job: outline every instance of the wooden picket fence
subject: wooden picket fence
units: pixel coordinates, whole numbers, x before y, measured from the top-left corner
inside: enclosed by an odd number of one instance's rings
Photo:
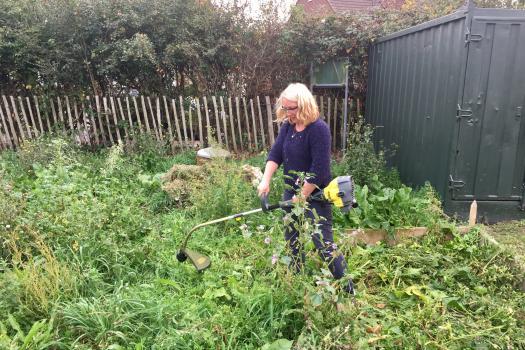
[[[24,141],[33,139],[47,133],[68,132],[78,144],[94,147],[110,146],[120,142],[131,142],[136,134],[149,134],[158,141],[168,144],[173,152],[182,149],[205,147],[215,143],[234,152],[255,151],[269,148],[276,138],[279,126],[274,122],[275,118],[274,107],[276,100],[267,96],[250,99],[238,97],[188,97],[168,98],[164,96],[128,96],[124,97],[102,96],[88,96],[77,98],[67,96],[50,98],[39,96],[8,96],[2,95],[0,103],[0,149],[17,149]],[[343,143],[343,99],[318,96],[317,100],[322,114],[329,125],[333,136],[332,149],[339,149]],[[348,99],[349,123],[361,114],[362,105],[360,99]]]

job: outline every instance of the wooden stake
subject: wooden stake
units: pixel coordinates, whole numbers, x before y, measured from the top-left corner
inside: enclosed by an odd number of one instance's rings
[[[227,149],[230,149],[230,147],[227,130],[227,126],[225,109],[224,107],[223,96],[221,96],[219,97],[220,101],[220,105],[221,109],[220,113],[221,119],[223,123],[223,127],[225,139],[225,144]]]
[[[149,134],[151,134],[151,130],[149,122],[149,120],[146,108],[144,96],[142,94],[141,99],[141,101],[143,113],[145,123],[146,127],[146,132]]]
[[[172,104],[172,109],[174,116],[175,125],[177,133],[178,139],[179,144],[182,149],[184,146],[181,133],[177,112],[175,99],[173,99],[171,100]]]
[[[140,110],[139,110],[137,101],[135,96],[133,96],[132,99],[133,101],[136,114],[137,120],[139,127],[139,131],[142,135],[144,133],[143,126],[142,128],[142,123],[140,117]]]
[[[111,112],[112,116],[113,114],[113,119],[117,135],[117,137],[119,144],[122,142],[122,138],[120,132],[118,123],[117,112],[116,110],[113,96],[110,96]]]
[[[97,145],[101,144],[100,143],[97,127],[95,119],[95,115],[91,101],[89,96],[86,96],[86,100],[88,107],[89,113],[91,120],[93,129],[93,133],[95,137],[96,146]]]
[[[65,96],[67,112],[68,116],[69,126],[72,133],[74,129],[72,118],[72,115],[69,101],[69,97],[67,96]]]
[[[18,127],[21,137],[22,141],[25,141],[26,138],[25,137],[21,121],[20,120],[16,106],[16,104],[13,96],[10,96],[10,99],[14,115],[16,123],[17,123]]]
[[[259,96],[256,97],[258,113],[259,118],[259,122],[261,131],[262,147],[265,148],[266,146],[266,141],[265,136],[264,127],[261,109],[260,101]]]
[[[35,134],[35,137],[38,137],[40,133],[39,132],[33,115],[32,108],[31,106],[29,97],[26,97],[26,102],[30,117],[33,129],[33,133]]]
[[[196,98],[196,104],[198,120],[199,136],[200,148],[203,148],[204,146],[203,129],[202,122],[202,118],[201,114],[199,98]]]
[[[469,221],[468,226],[471,227],[475,225],[476,224],[477,212],[477,202],[478,201],[474,200],[471,205],[470,208],[469,217]]]
[[[5,95],[2,95],[2,100],[3,98],[4,105],[6,112],[7,119],[11,133],[11,136],[16,147],[17,148],[19,147],[19,143],[18,136],[15,130],[14,121],[13,121],[8,101]]]
[[[120,114],[121,119],[123,123],[124,132],[125,136],[125,141],[128,142],[129,142],[129,135],[128,130],[129,126],[126,126],[127,123],[125,115],[121,101],[120,97],[117,97],[117,102]]]
[[[272,104],[269,96],[265,96],[266,103],[267,117],[268,126],[270,142],[270,147],[275,142],[274,129],[273,117],[272,112]]]
[[[337,98],[334,98],[334,108],[333,121],[334,121],[333,125],[332,140],[333,145],[332,147],[334,151],[336,148],[336,141],[337,115],[337,108],[338,102]]]
[[[182,124],[184,139],[184,148],[187,149],[188,149],[188,139],[185,114],[184,108],[183,97],[181,96],[179,96],[179,100],[180,106],[179,104],[181,115]]]
[[[111,144],[112,145],[116,144],[110,127],[110,123],[109,114],[111,114],[111,112],[108,106],[107,102],[107,98],[105,96],[103,97],[104,113],[105,119],[109,136]]]
[[[1,105],[0,107],[0,117],[2,122],[2,126],[4,131],[4,135],[7,135],[7,143],[8,143],[10,148],[13,149],[15,148],[12,142],[12,137],[9,132],[6,119],[2,110]]]
[[[208,148],[211,144],[212,136],[212,131],[210,123],[209,112],[207,100],[206,96],[203,97],[205,111],[206,119],[206,124],[207,140],[207,144]]]
[[[104,132],[104,128],[102,120],[102,114],[101,109],[99,96],[97,95],[96,94],[95,99],[97,112],[97,116],[99,123],[99,127],[103,142],[104,145],[108,145],[106,144],[108,143]]]
[[[217,104],[216,97],[214,96],[212,96],[212,100],[215,114],[216,124],[216,130],[217,142],[218,142],[221,147],[222,145],[222,141],[221,130],[219,121],[219,117]]]
[[[252,137],[250,131],[250,127],[249,116],[247,108],[246,98],[244,96],[243,99],[243,106],[245,118],[247,134],[248,138],[248,148],[249,150],[253,150]],[[255,129],[253,129],[253,133],[255,134]],[[253,127],[255,127],[255,124],[253,124]]]
[[[173,133],[172,131],[170,114],[169,110],[166,96],[163,96],[163,102],[166,115],[167,124],[168,126],[169,140],[171,152],[173,153],[175,152],[174,143]]]
[[[44,133],[44,129],[41,116],[39,105],[38,98],[37,96],[34,96],[34,100],[35,106],[36,108],[37,116],[39,123],[42,136]],[[48,129],[48,133],[49,132],[51,131],[49,121],[49,117],[50,116],[46,115],[46,121]]]
[[[160,101],[159,97],[157,97],[156,100],[157,119],[157,123],[158,133],[160,138],[160,142],[164,140],[163,135],[163,130],[161,118],[161,114]]]
[[[156,140],[159,142],[160,142],[160,137],[155,118],[155,114],[153,109],[152,106],[150,97],[148,95],[147,99],[151,117],[151,120],[153,125],[153,129],[155,133]]]
[[[193,130],[193,123],[192,106],[192,102],[191,99],[189,104],[188,111],[189,127],[190,133],[190,139],[191,141],[190,148],[193,148],[195,144],[195,142]]]
[[[62,125],[62,129],[64,133],[66,133],[65,122],[65,120],[63,112],[62,104],[60,98],[61,97],[57,97],[58,111],[59,116],[61,125]]]
[[[233,112],[231,98],[230,96],[228,99],[229,116],[231,132],[233,141],[233,147],[235,152],[238,152],[236,138],[234,124],[233,117],[234,119]]]
[[[255,113],[254,108],[253,99],[251,99],[249,100],[252,118],[252,121],[254,133],[254,137],[255,145],[256,149],[259,150],[258,139],[257,131],[255,117]]]
[[[239,101],[239,97],[235,97],[236,113],[237,117],[238,131],[240,139],[240,147],[241,151],[244,149],[242,133],[241,122],[240,106]]]
[[[129,127],[128,134],[130,135],[130,139],[131,139],[131,135],[134,135],[135,130],[134,129],[133,121],[132,120],[131,109],[129,101],[129,98],[126,96],[125,100],[126,104],[126,108],[129,124],[128,129]]]
[[[32,134],[31,129],[25,110],[22,98],[19,96],[18,95],[18,100],[23,120],[24,125],[25,124],[28,137],[28,139],[32,139]]]

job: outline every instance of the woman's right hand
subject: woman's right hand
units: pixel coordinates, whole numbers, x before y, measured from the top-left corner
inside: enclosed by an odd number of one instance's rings
[[[270,188],[269,181],[262,179],[257,188],[259,198],[260,197],[262,197],[264,195],[268,195]]]

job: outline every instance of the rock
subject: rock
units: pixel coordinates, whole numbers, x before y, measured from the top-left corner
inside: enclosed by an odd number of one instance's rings
[[[211,146],[213,147],[210,147],[198,150],[197,155],[197,163],[200,164],[209,160],[230,158],[232,154],[228,151],[224,149],[215,146]]]

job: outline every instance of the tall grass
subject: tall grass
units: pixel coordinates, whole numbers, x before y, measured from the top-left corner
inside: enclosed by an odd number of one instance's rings
[[[184,180],[190,194],[183,207],[163,192],[159,174],[165,173],[175,164],[195,164],[194,154],[186,153],[170,156],[146,139],[142,148],[116,147],[94,153],[77,149],[65,139],[43,139],[16,154],[4,153],[0,158],[0,348],[43,349],[49,348],[104,349],[248,349],[295,348],[299,349],[398,348],[518,348],[525,345],[524,296],[512,287],[518,272],[511,267],[509,255],[482,244],[477,231],[448,240],[436,232],[423,240],[390,247],[380,245],[373,247],[352,246],[342,233],[338,240],[339,249],[346,257],[359,293],[355,301],[340,293],[305,235],[308,262],[302,273],[295,275],[287,267],[289,261],[283,240],[283,215],[278,212],[259,214],[198,230],[190,241],[190,248],[208,254],[212,261],[211,269],[198,274],[189,263],[179,263],[175,256],[181,241],[190,228],[202,222],[259,206],[254,188],[241,177],[239,160],[213,164],[202,170],[205,175]],[[440,219],[431,192],[401,190],[406,212],[398,212],[398,219],[408,223],[433,218],[438,225]],[[350,222],[385,222],[385,212],[391,208],[380,194],[387,185],[380,186],[367,200],[367,212],[351,217],[336,212],[338,233]],[[272,186],[272,202],[280,198],[282,174],[278,174]],[[245,161],[263,167],[264,154]]]

